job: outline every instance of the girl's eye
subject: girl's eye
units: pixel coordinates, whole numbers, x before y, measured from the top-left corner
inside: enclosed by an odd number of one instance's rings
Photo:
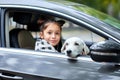
[[[52,32],[48,32],[48,34],[52,34]]]
[[[61,33],[56,33],[58,35]]]

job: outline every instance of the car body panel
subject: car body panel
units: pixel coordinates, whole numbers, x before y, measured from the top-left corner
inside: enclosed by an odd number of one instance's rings
[[[62,80],[71,79],[77,80],[79,79],[88,80],[86,79],[95,80],[119,80],[119,73],[120,71],[118,69],[120,68],[113,66],[115,65],[109,65],[109,66],[106,64],[97,63],[93,61],[89,58],[85,57],[81,57],[76,60],[78,61],[70,60],[65,56],[58,53],[57,55],[53,53],[54,54],[48,54],[44,52],[38,52],[30,51],[26,52],[22,50],[18,50],[16,49],[14,50],[1,48],[0,61],[0,69],[1,73],[3,71],[9,70],[8,71],[16,73],[18,72],[19,74],[17,75],[22,75],[26,74],[31,75],[35,77],[47,77],[55,79],[64,79]],[[109,73],[109,69],[111,69],[110,71]]]

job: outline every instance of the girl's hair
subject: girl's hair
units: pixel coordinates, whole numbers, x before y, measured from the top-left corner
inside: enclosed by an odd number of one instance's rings
[[[60,28],[61,31],[62,29],[61,25],[62,27],[65,22],[66,21],[61,20],[55,21],[57,20],[51,19],[46,21],[40,26],[40,32],[42,32],[48,27],[49,23],[53,23],[57,24]]]
[[[53,19],[52,20],[48,20],[43,23],[40,27],[40,32],[42,32],[48,27],[49,23],[53,23],[57,24],[60,28],[61,32],[62,31],[62,27],[65,22],[66,21],[60,20],[57,21]],[[59,53],[61,51],[62,43],[62,37],[61,37],[59,42],[58,45],[54,46],[54,47]]]

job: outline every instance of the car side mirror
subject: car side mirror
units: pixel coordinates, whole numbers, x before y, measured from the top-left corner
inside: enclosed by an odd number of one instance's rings
[[[90,50],[90,55],[93,60],[97,62],[109,62],[116,63],[120,63],[120,44],[114,41],[110,40],[106,40],[106,41],[99,42],[92,45],[90,48],[91,52]]]

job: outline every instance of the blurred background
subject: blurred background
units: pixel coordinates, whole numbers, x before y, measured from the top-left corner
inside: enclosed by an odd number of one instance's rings
[[[82,4],[84,4],[88,6],[96,9],[103,12],[108,14],[114,17],[119,20],[120,20],[120,0],[67,0],[69,1],[76,2]]]

